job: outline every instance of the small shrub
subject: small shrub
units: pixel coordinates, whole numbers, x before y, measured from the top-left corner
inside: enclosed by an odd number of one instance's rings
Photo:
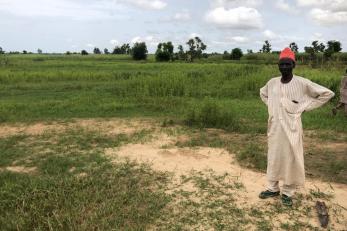
[[[240,60],[243,55],[243,53],[241,49],[239,48],[234,48],[231,53],[231,59],[236,60]]]
[[[231,111],[228,111],[224,108],[217,104],[212,100],[206,100],[200,105],[196,105],[188,111],[186,116],[185,123],[189,126],[196,126],[202,128],[220,128],[225,129],[231,131],[239,131],[241,128],[239,122]]]

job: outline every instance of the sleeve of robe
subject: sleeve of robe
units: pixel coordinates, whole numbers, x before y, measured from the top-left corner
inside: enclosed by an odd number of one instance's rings
[[[263,102],[267,105],[268,105],[268,84],[265,85],[265,86],[260,89],[260,97]]]
[[[305,107],[305,111],[309,111],[317,108],[323,105],[329,101],[335,95],[334,92],[333,92],[327,88],[324,87],[311,81],[308,81],[307,86],[307,91],[309,98],[309,103],[307,107]]]

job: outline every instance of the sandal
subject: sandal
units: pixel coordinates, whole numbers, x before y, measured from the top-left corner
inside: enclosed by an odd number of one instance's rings
[[[283,194],[282,195],[281,200],[282,198],[282,204],[288,206],[292,206],[293,204],[292,198],[287,196],[288,195]]]
[[[272,197],[279,196],[280,194],[280,192],[279,191],[275,192],[274,192],[267,190],[266,191],[262,191],[259,195],[259,198],[264,199],[266,199]]]

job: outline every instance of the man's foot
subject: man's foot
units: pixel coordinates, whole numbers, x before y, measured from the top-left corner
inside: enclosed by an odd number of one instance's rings
[[[282,194],[281,201],[282,199],[282,204],[288,206],[292,206],[293,204],[292,198],[287,196],[288,195]]]
[[[264,199],[266,199],[272,197],[279,196],[280,194],[280,192],[279,191],[275,192],[274,192],[267,190],[266,191],[262,191],[259,195],[259,198]]]

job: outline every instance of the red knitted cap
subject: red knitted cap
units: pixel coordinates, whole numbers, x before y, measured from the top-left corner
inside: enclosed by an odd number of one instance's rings
[[[285,58],[289,58],[293,60],[295,63],[295,54],[291,49],[287,47],[287,48],[284,49],[280,54],[279,60],[280,59]]]

